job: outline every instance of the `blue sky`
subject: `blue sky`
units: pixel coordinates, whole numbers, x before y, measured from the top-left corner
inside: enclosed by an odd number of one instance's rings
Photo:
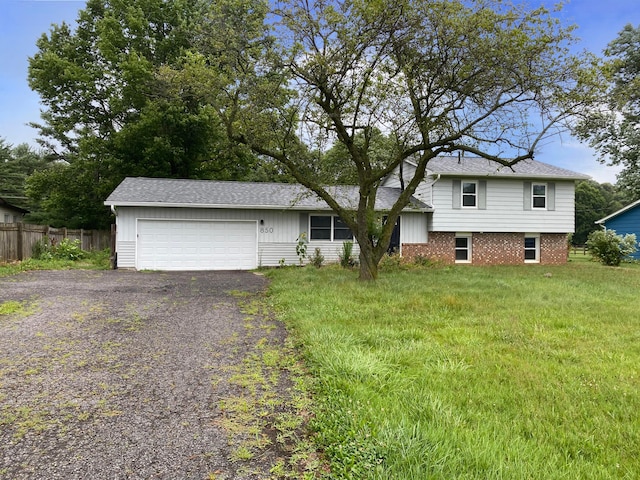
[[[0,137],[14,145],[25,142],[34,145],[37,132],[25,124],[39,121],[39,96],[30,90],[27,81],[28,57],[36,53],[36,41],[43,33],[48,32],[51,24],[64,22],[73,23],[79,10],[85,6],[85,0],[0,0]],[[569,0],[558,16],[567,24],[578,25],[577,36],[581,38],[581,47],[599,54],[627,23],[640,26],[640,0]],[[617,169],[599,164],[592,150],[566,134],[544,146],[537,156],[538,160],[590,175],[599,182],[614,182]],[[558,2],[545,0],[527,0],[532,7],[543,3],[549,7]]]

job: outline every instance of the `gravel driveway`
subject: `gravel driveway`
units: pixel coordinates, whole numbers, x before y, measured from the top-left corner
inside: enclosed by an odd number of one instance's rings
[[[199,272],[147,273],[120,271],[45,271],[0,278],[0,305],[5,311],[0,317],[0,479],[220,479],[269,478],[273,465],[286,463],[290,448],[277,419],[297,417],[297,413],[288,410],[292,393],[288,356],[283,355],[285,332],[282,326],[268,316],[261,294],[267,283],[263,277],[247,272]]]

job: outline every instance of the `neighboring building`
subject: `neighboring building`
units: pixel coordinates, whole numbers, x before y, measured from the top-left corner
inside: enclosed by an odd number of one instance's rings
[[[19,207],[12,205],[5,200],[0,197],[0,223],[21,223],[23,218],[29,211]]]
[[[619,235],[634,234],[636,235],[636,239],[640,241],[640,200],[639,200],[628,205],[608,216],[595,222],[607,230],[614,230]],[[629,256],[635,260],[640,260],[640,251],[637,251]]]
[[[575,231],[575,182],[590,177],[532,160],[522,161],[511,167],[505,167],[495,162],[480,158],[456,157],[439,157],[429,162],[425,178],[415,194],[416,198],[433,206],[432,212],[427,213],[428,240],[421,244],[403,244],[402,255],[409,257],[421,255],[448,263],[497,264],[520,264],[525,263],[562,264],[567,261],[568,235]],[[397,170],[385,180],[384,186],[400,186],[400,176]],[[405,179],[411,178],[416,166],[409,161],[403,165]]]
[[[304,232],[309,240],[308,255],[320,248],[327,261],[337,260],[344,241],[353,239],[351,232],[323,201],[301,185],[287,184],[127,178],[116,189],[105,202],[116,214],[116,246],[118,267],[124,268],[167,270],[242,269],[298,263],[295,249],[299,235]],[[574,182],[589,177],[535,161],[521,162],[511,169],[483,159],[446,157],[430,161],[426,179],[417,190],[411,204],[402,211],[391,246],[406,258],[420,255],[448,263],[497,264],[517,264],[528,263],[561,264],[567,261],[567,235],[574,231]],[[398,171],[386,178],[378,193],[376,208],[380,213],[390,209],[401,191],[402,184]],[[358,188],[352,186],[331,187],[340,204],[357,207]],[[415,166],[406,161],[403,168],[405,178],[411,178]]]

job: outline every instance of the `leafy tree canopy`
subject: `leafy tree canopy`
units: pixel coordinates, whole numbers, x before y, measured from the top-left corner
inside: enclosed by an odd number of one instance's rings
[[[634,198],[640,198],[640,26],[635,28],[628,23],[616,39],[612,41],[604,52],[607,59],[602,68],[602,74],[604,81],[608,87],[597,107],[589,111],[575,130],[579,138],[586,141],[600,153],[602,163],[609,162],[614,165],[620,165],[624,168],[619,175],[617,185],[629,191]]]
[[[577,183],[575,193],[575,207],[576,229],[572,239],[573,244],[578,245],[584,245],[586,242],[590,233],[600,229],[594,222],[615,212],[631,202],[633,200],[625,189],[620,189],[608,183],[600,184],[592,180],[585,180]]]
[[[37,151],[26,144],[21,144],[14,147],[8,144],[4,139],[0,138],[0,197],[14,205],[34,212],[39,207],[33,202],[29,201],[25,192],[26,178],[36,172],[44,171],[50,167],[52,163],[52,158],[47,156],[41,151]]]
[[[570,55],[571,28],[564,28],[550,12],[492,0],[464,1],[400,1],[391,8],[383,1],[291,0],[275,3],[268,16],[270,22],[263,26],[261,17],[268,4],[259,0],[217,2],[209,12],[197,53],[189,59],[189,78],[196,79],[203,99],[216,107],[230,139],[287,167],[293,177],[323,198],[351,228],[360,246],[360,279],[375,279],[378,263],[388,246],[394,222],[424,176],[429,160],[439,155],[458,152],[487,158],[508,166],[533,156],[540,141],[566,126],[566,122],[592,100],[596,84],[592,57]],[[405,159],[411,159],[418,165],[382,227],[374,211],[377,190],[385,176],[394,172]],[[324,187],[327,173],[325,164],[340,182],[343,174],[359,186],[359,202],[356,211],[348,209]],[[380,143],[381,131],[388,140]]]
[[[105,227],[110,222],[108,211],[102,204],[107,195],[126,176],[238,179],[252,173],[255,157],[248,149],[232,146],[227,140],[215,110],[195,97],[192,88],[179,82],[180,78],[170,70],[180,69],[186,53],[193,45],[196,29],[207,3],[196,0],[89,0],[84,10],[80,11],[75,30],[66,24],[56,25],[38,40],[38,52],[29,60],[29,83],[39,93],[44,107],[41,123],[33,125],[40,129],[42,143],[61,163],[52,171],[42,172],[30,180],[29,192],[45,206],[52,223],[60,223],[72,227]]]

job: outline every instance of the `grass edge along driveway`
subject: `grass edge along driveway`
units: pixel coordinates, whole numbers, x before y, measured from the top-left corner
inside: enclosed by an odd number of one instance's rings
[[[381,479],[481,479],[638,478],[640,474],[640,372],[640,267],[607,268],[592,262],[572,262],[565,266],[472,267],[466,266],[383,270],[378,283],[359,284],[355,273],[333,267],[271,270],[270,300],[297,338],[315,381],[317,415],[313,423],[318,441],[328,456],[334,478]]]

